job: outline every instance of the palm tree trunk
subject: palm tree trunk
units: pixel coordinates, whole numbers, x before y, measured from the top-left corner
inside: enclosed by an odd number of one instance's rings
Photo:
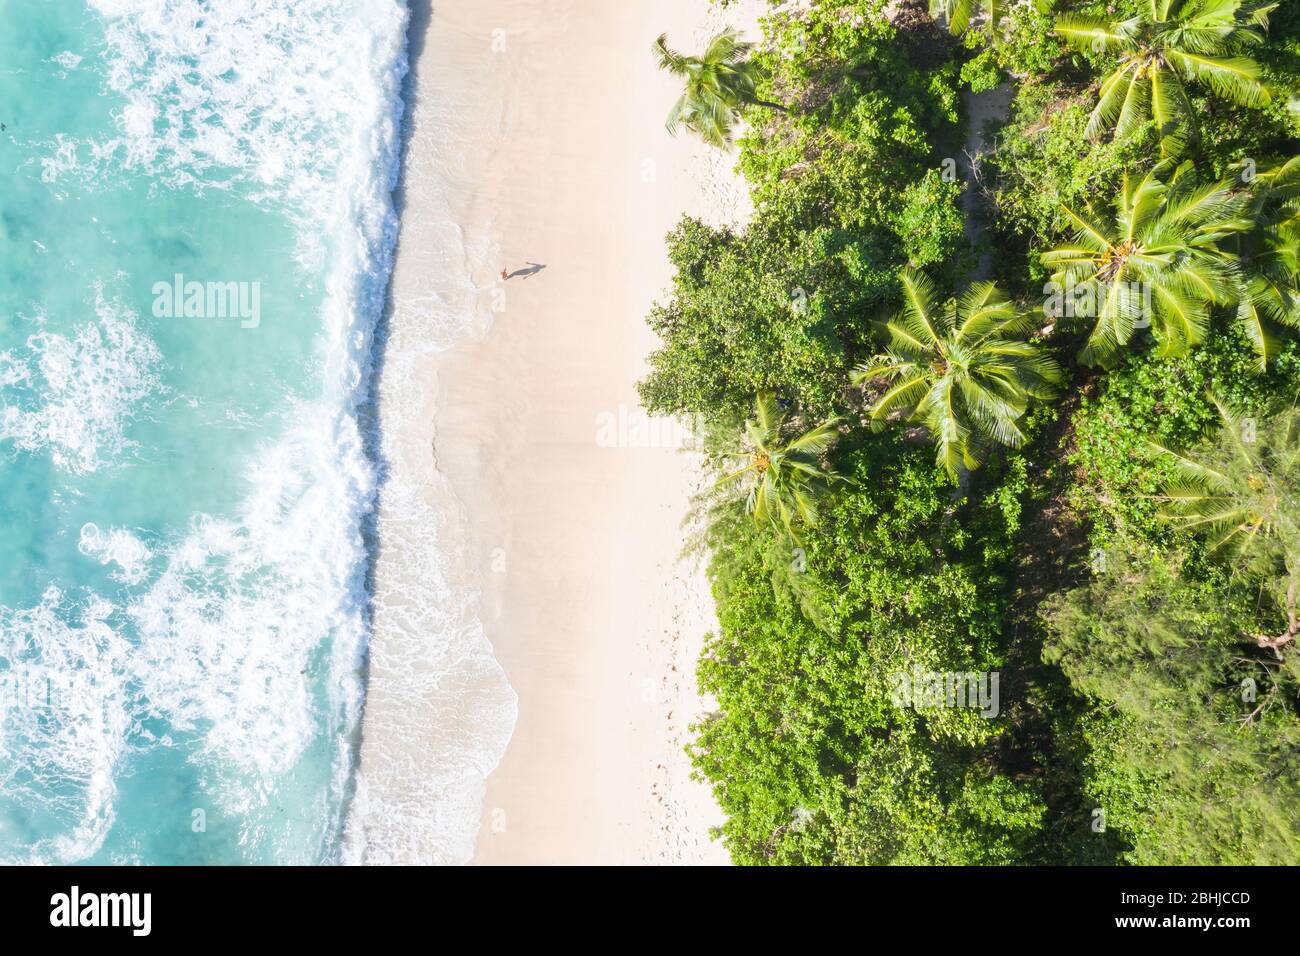
[[[957,474],[957,485],[953,490],[950,496],[950,500],[959,501],[963,499],[967,496],[969,489],[971,477],[971,471],[963,466],[959,466]]]

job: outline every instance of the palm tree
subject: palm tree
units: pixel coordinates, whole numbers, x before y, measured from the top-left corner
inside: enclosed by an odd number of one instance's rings
[[[1154,117],[1164,158],[1178,156],[1195,134],[1195,120],[1183,82],[1192,81],[1204,84],[1216,95],[1253,108],[1270,102],[1270,92],[1260,80],[1259,64],[1238,52],[1264,42],[1269,15],[1277,3],[1248,3],[1241,0],[1145,0],[1144,8],[1136,17],[1116,22],[1075,14],[1063,14],[1057,21],[1056,32],[1078,48],[1120,53],[1119,65],[1101,83],[1100,98],[1087,127],[1088,136],[1095,138],[1112,125],[1121,137]]]
[[[1300,584],[1300,410],[1293,408],[1260,420],[1242,415],[1211,395],[1222,422],[1216,437],[1192,453],[1181,454],[1152,441],[1151,446],[1174,465],[1177,477],[1161,494],[1163,516],[1181,530],[1206,534],[1212,555],[1238,557],[1248,572],[1285,593],[1278,595],[1286,610],[1289,626],[1281,637],[1256,636],[1260,646],[1276,649],[1300,634],[1296,610],[1297,588]]]
[[[908,268],[901,275],[906,305],[887,325],[891,340],[887,350],[855,369],[852,376],[855,385],[881,377],[890,385],[871,407],[872,424],[880,428],[890,416],[902,415],[925,425],[937,443],[937,462],[956,478],[962,469],[976,468],[990,442],[1017,448],[1026,440],[1016,423],[1028,408],[1030,400],[1048,398],[1062,378],[1061,368],[1039,344],[1017,339],[1033,327],[1032,315],[1021,313],[991,282],[974,283],[962,297],[940,303],[934,284],[922,273]]]
[[[991,35],[996,37],[995,27],[1003,15],[1003,0],[930,0],[929,7],[930,15],[936,19],[942,16],[947,20],[950,32],[959,35],[968,29],[972,15],[977,6],[986,12],[988,19],[988,28]]]
[[[1265,371],[1276,346],[1271,327],[1277,325],[1300,329],[1300,156],[1285,162],[1256,174],[1251,202],[1245,217],[1252,225],[1239,239],[1237,252],[1241,265],[1238,290],[1238,323],[1255,347],[1259,371]]]
[[[746,511],[757,523],[782,526],[791,537],[795,536],[793,526],[797,520],[811,527],[817,524],[816,496],[831,482],[840,479],[831,469],[822,466],[822,458],[837,438],[836,419],[830,419],[786,442],[781,439],[787,423],[771,391],[762,391],[756,397],[754,418],[746,422],[747,449],[732,455],[739,467],[727,474],[714,486],[714,490],[729,489],[734,484],[742,484]]]
[[[730,144],[732,131],[739,119],[741,107],[750,103],[784,110],[780,105],[758,99],[755,93],[756,67],[748,58],[753,44],[740,41],[738,31],[729,28],[714,36],[701,57],[682,56],[667,47],[667,34],[660,35],[652,48],[659,66],[685,81],[685,90],[668,115],[666,127],[674,136],[679,126],[684,126],[710,145],[725,149]]]
[[[1053,281],[1067,296],[1067,313],[1075,302],[1085,317],[1095,318],[1095,326],[1079,357],[1085,364],[1110,364],[1138,327],[1150,326],[1160,344],[1159,355],[1179,356],[1203,340],[1208,329],[1211,305],[1235,302],[1238,265],[1235,256],[1223,247],[1224,241],[1250,227],[1241,216],[1248,197],[1234,194],[1231,182],[1198,185],[1190,163],[1179,165],[1164,183],[1160,178],[1170,165],[1163,162],[1139,178],[1126,175],[1112,214],[1080,213],[1063,206],[1060,210],[1072,227],[1073,242],[1042,254],[1042,264],[1054,269]]]

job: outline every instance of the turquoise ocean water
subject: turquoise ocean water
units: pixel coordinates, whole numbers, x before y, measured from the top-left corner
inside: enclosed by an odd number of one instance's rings
[[[390,200],[397,164],[407,8],[393,0],[0,0],[0,344],[0,862],[306,863],[338,861],[361,704],[366,623],[364,521],[376,483],[355,420],[367,392],[371,335],[383,301],[396,227]],[[258,312],[213,317],[206,295],[214,287],[237,289]],[[191,312],[159,300],[179,275],[205,292]]]

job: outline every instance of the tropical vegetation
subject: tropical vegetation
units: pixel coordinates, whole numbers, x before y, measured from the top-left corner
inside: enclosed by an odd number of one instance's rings
[[[1282,637],[1258,637],[1259,646],[1277,649],[1295,639],[1297,631],[1297,588],[1300,584],[1300,441],[1300,411],[1294,408],[1271,411],[1261,425],[1258,419],[1231,410],[1216,398],[1214,402],[1222,420],[1216,439],[1189,453],[1178,453],[1158,445],[1154,446],[1172,461],[1178,478],[1162,491],[1166,515],[1180,530],[1204,536],[1210,554],[1236,558],[1236,572],[1256,582],[1264,593],[1272,592],[1288,623]]]
[[[773,393],[768,391],[756,395],[754,417],[745,423],[746,448],[734,455],[736,467],[720,479],[714,488],[726,491],[739,486],[745,510],[758,524],[778,525],[793,538],[797,522],[811,527],[817,524],[817,495],[838,476],[822,466],[822,459],[837,437],[834,420],[827,421],[785,440],[786,416],[780,409]]]
[[[941,17],[947,21],[950,31],[955,34],[963,34],[969,27],[973,16],[978,8],[985,15],[990,32],[994,32],[998,23],[1002,19],[1003,5],[996,0],[970,0],[931,0],[929,7],[931,15],[937,18]]]
[[[685,127],[711,146],[723,147],[731,142],[733,129],[744,105],[758,102],[755,96],[754,65],[747,59],[752,45],[741,41],[735,31],[728,29],[716,35],[699,57],[679,54],[668,47],[666,33],[656,39],[653,49],[661,68],[684,82],[685,89],[670,111],[665,125],[674,135],[679,127]]]
[[[1016,423],[1025,413],[1031,399],[1049,399],[1061,377],[1060,367],[1040,345],[1017,338],[1033,328],[1034,316],[1019,309],[990,282],[975,283],[963,296],[941,303],[933,283],[924,274],[906,268],[901,276],[905,306],[886,326],[890,340],[887,350],[855,368],[850,377],[856,385],[883,378],[889,387],[875,399],[870,411],[871,422],[877,426],[897,414],[924,423],[937,447],[936,462],[955,478],[962,468],[973,469],[981,463],[991,443],[1018,449],[1026,439]]]
[[[1246,106],[1265,106],[1272,97],[1257,63],[1242,52],[1263,42],[1269,14],[1278,4],[1254,4],[1236,0],[1144,0],[1136,14],[1121,20],[1107,21],[1094,16],[1066,13],[1058,18],[1056,30],[1068,43],[1101,54],[1116,54],[1119,60],[1101,82],[1099,98],[1088,124],[1087,134],[1094,137],[1111,127],[1122,136],[1142,123],[1154,121],[1162,156],[1179,156],[1196,135],[1195,115],[1184,81],[1200,82],[1216,95]]]
[[[1181,355],[1204,340],[1209,331],[1211,308],[1233,301],[1239,262],[1222,244],[1246,226],[1240,215],[1243,199],[1235,195],[1230,181],[1199,185],[1191,163],[1183,163],[1161,181],[1162,165],[1138,175],[1125,174],[1111,215],[1060,208],[1071,229],[1070,241],[1041,254],[1042,264],[1051,268],[1067,310],[1096,319],[1079,359],[1086,364],[1114,362],[1139,326],[1151,328],[1163,356]]]
[[[1229,864],[1300,863],[1300,341],[1300,5],[1210,0],[1054,0],[985,9],[989,32],[968,30],[976,3],[904,0],[773,2],[760,36],[726,62],[746,79],[706,109],[706,94],[682,116],[718,116],[711,142],[732,150],[755,203],[744,226],[717,227],[686,217],[667,239],[676,279],[648,319],[661,340],[640,390],[650,412],[701,417],[716,506],[697,510],[691,540],[704,544],[719,619],[697,666],[700,689],[717,703],[695,727],[689,753],[727,817],[717,834],[737,862],[755,864]]]

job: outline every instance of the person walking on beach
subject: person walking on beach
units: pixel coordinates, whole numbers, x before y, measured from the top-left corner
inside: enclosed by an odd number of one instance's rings
[[[501,278],[503,281],[517,276],[521,276],[526,279],[536,274],[547,267],[545,264],[537,263],[530,261],[526,261],[526,268],[522,268],[512,273],[505,268],[501,269]]]

